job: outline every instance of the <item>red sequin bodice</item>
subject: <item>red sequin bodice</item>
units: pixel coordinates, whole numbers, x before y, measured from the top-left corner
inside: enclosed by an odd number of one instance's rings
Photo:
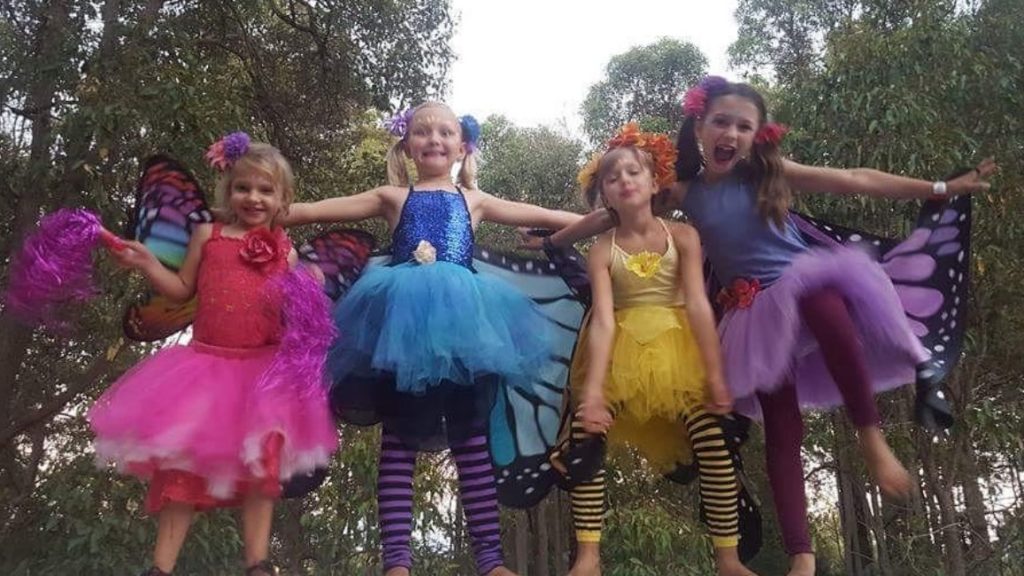
[[[253,348],[279,343],[282,334],[281,296],[279,291],[273,289],[271,282],[288,269],[287,260],[291,245],[283,229],[250,231],[244,238],[225,237],[221,234],[222,224],[216,223],[211,236],[203,246],[197,281],[197,307],[193,330],[194,338],[203,343],[222,347],[241,348]]]

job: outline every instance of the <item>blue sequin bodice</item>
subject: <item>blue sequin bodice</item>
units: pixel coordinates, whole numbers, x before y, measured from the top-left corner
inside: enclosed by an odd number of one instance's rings
[[[402,210],[398,224],[392,234],[392,262],[396,264],[410,260],[420,241],[425,240],[435,247],[437,260],[458,264],[471,269],[474,249],[474,241],[471,218],[463,194],[440,191],[424,191],[410,190]]]

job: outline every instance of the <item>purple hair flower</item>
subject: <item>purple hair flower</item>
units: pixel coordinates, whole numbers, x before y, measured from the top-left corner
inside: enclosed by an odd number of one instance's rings
[[[702,117],[706,111],[706,107],[709,94],[727,87],[729,83],[725,78],[718,76],[706,76],[696,85],[690,88],[684,96],[682,107],[685,116],[697,118]]]
[[[704,77],[698,85],[701,88],[710,93],[728,86],[729,82],[723,77],[714,75],[710,75]]]
[[[222,171],[229,167],[236,161],[247,153],[250,145],[250,138],[248,134],[242,131],[238,131],[225,136],[210,146],[206,153],[206,157],[209,163],[216,169]]]
[[[411,122],[414,110],[411,108],[407,108],[398,112],[387,121],[387,128],[392,135],[404,140]]]

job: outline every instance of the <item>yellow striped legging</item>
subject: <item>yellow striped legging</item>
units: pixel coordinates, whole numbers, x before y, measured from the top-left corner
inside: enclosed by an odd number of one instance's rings
[[[716,418],[698,405],[692,407],[684,417],[684,421],[699,469],[700,496],[705,510],[705,520],[714,546],[718,548],[736,547],[738,543],[738,495],[739,491],[735,466],[728,450],[723,432]],[[600,542],[605,505],[605,471],[603,467],[589,480],[575,487],[571,493],[572,512],[578,542]],[[578,439],[586,435],[580,422],[573,420],[572,427],[573,438]]]

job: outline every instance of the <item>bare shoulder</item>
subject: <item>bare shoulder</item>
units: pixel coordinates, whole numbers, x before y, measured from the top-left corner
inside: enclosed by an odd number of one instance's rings
[[[409,187],[390,185],[384,185],[373,189],[369,192],[379,195],[384,200],[388,202],[397,202],[403,200],[408,195]]]
[[[213,229],[215,225],[214,223],[201,223],[196,225],[191,235],[194,242],[201,245],[212,236]]]

